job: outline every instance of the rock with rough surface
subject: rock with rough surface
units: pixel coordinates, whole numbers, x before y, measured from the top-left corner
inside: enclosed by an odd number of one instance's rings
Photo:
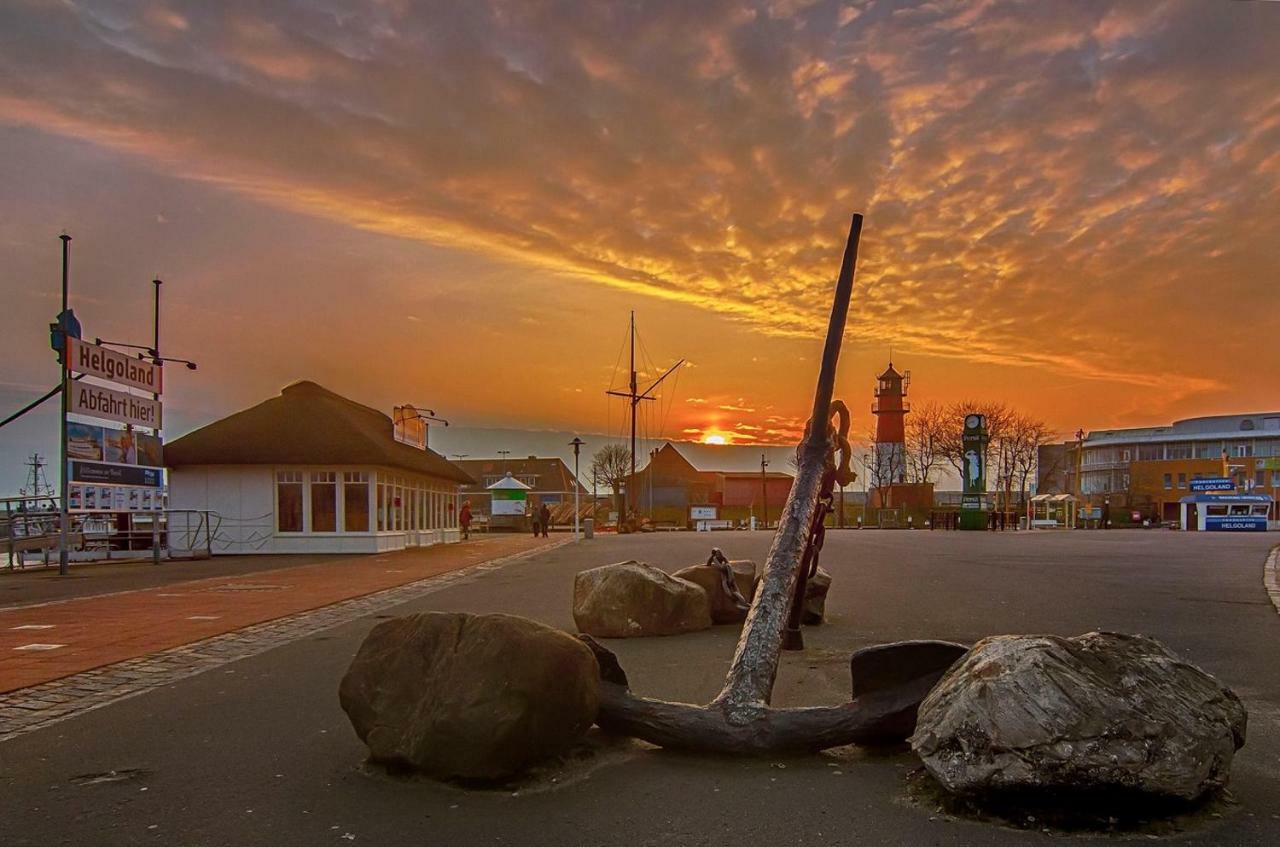
[[[732,572],[734,585],[741,598],[741,603],[730,594],[724,582],[723,572],[717,567],[707,564],[694,565],[675,572],[674,577],[687,580],[700,586],[708,595],[713,624],[730,624],[744,621],[756,588],[758,577],[756,564],[749,560],[732,560],[728,563]]]
[[[436,777],[493,780],[516,774],[528,766],[567,751],[592,724],[598,708],[599,670],[591,649],[570,634],[517,616],[424,613],[383,621],[368,634],[339,687],[340,701],[358,736],[368,745],[373,761],[412,768]]]
[[[814,576],[809,578],[806,582],[802,621],[802,625],[821,625],[825,619],[825,602],[832,580],[830,574],[819,566]]]
[[[575,577],[573,603],[574,620],[580,632],[599,637],[631,637],[671,635],[706,629],[713,625],[708,593],[695,583],[674,577],[647,563],[628,561],[581,571]]]
[[[1158,642],[1144,637],[1094,632],[1072,638],[1052,636],[997,636],[981,641],[949,671],[920,706],[912,745],[931,774],[948,790],[971,796],[1016,792],[1125,791],[1190,801],[1227,784],[1233,754],[1244,744],[1247,715],[1238,697],[1203,671],[1175,657]]]

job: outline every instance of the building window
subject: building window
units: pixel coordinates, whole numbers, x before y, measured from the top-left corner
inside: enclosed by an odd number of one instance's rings
[[[1256,486],[1261,487],[1265,487],[1265,471],[1261,469],[1257,469],[1255,474]]]
[[[1163,476],[1163,485],[1166,490],[1170,490],[1173,488],[1172,481],[1172,473],[1165,473]]]
[[[358,472],[344,472],[343,477],[343,527],[345,532],[367,532],[369,528],[369,483],[367,474]]]
[[[1272,487],[1280,487],[1280,469],[1273,469],[1271,473],[1271,481]]]
[[[1251,444],[1238,444],[1234,446],[1234,456],[1240,458],[1247,457],[1251,457],[1253,452]]]
[[[1166,450],[1166,459],[1189,459],[1193,457],[1193,445],[1189,444],[1168,444]]]
[[[1187,477],[1186,473],[1178,473],[1178,489],[1187,489]]]
[[[385,531],[387,527],[387,484],[380,482],[377,485],[377,501],[376,505],[377,513],[377,531]]]
[[[337,532],[336,494],[336,473],[331,471],[313,471],[310,475],[310,508],[312,532]]]
[[[278,471],[277,476],[277,531],[281,533],[300,533],[304,531],[303,518],[303,474],[298,471]]]

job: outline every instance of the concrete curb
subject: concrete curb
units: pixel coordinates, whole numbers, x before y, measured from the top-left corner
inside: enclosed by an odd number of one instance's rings
[[[1264,568],[1264,586],[1276,611],[1280,614],[1280,544],[1271,550],[1271,552]]]

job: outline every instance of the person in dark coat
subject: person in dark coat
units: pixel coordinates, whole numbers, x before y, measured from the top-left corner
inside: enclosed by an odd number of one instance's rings
[[[538,513],[538,519],[541,526],[541,532],[543,538],[548,537],[548,532],[551,522],[551,512],[548,506],[544,503],[541,507]]]

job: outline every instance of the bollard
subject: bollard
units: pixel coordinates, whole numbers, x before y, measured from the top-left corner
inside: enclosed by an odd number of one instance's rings
[[[588,540],[592,539],[594,535],[594,517],[586,517],[583,522],[583,537]]]

